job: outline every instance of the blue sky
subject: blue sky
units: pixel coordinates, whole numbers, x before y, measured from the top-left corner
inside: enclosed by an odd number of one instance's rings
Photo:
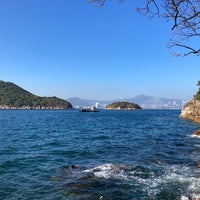
[[[85,0],[0,0],[0,79],[6,81],[12,82],[37,95],[44,96],[55,96],[66,99],[72,97],[76,97],[92,99],[109,100],[119,98],[130,98],[140,94],[162,97],[190,100],[199,88],[195,85],[200,79],[200,61],[199,57],[193,56],[176,58],[170,55],[170,51],[166,47],[170,37],[170,28],[171,24],[160,18],[150,19],[135,12],[135,6],[134,1],[127,1],[123,4],[119,4],[115,1],[108,1],[103,8],[95,8],[94,4],[90,4]]]

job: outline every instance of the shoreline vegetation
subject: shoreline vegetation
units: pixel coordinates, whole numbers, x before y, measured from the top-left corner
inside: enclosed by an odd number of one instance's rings
[[[108,110],[140,110],[142,109],[139,105],[132,103],[121,101],[123,102],[115,102],[108,105],[107,105],[105,109]]]
[[[11,82],[7,82],[3,81],[0,80],[0,110],[10,110],[8,109],[15,110],[17,109],[22,110],[62,110],[73,109],[73,107],[71,103],[63,99],[58,98],[54,96],[55,97],[41,97],[33,94],[27,91]],[[190,120],[197,123],[200,123],[200,87],[198,91],[195,95],[193,99],[187,103],[185,105],[181,111],[181,114],[178,116],[182,119]],[[118,102],[115,102],[110,104],[105,107],[106,110],[140,110],[142,109],[138,104],[122,101]],[[196,85],[200,86],[200,80]]]
[[[73,107],[71,103],[65,100],[55,97],[41,97],[33,94],[27,91],[22,88],[11,82],[8,82],[0,81],[0,110],[31,110],[60,110],[73,109]],[[106,110],[139,110],[143,109],[137,104],[128,102],[121,101],[123,102],[115,102],[110,104],[105,107]]]
[[[38,109],[58,110],[71,109],[73,108],[71,104],[67,101],[56,97],[41,97],[33,94],[14,84],[15,83],[0,81],[0,109],[35,109],[40,110]]]
[[[65,109],[67,108],[65,108],[53,106],[45,107],[38,106],[38,107],[25,106],[19,107],[12,107],[5,105],[6,106],[1,105],[0,108],[0,110],[67,110]],[[68,108],[67,109],[69,109],[71,108]],[[71,110],[72,109],[73,109],[72,107]]]

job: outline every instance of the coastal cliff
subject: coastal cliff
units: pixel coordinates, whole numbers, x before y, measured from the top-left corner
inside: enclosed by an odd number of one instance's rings
[[[200,123],[200,81],[198,81],[197,86],[199,86],[199,89],[197,93],[195,94],[193,99],[187,103],[185,105],[181,111],[180,118],[190,120],[197,123]]]
[[[192,99],[194,100],[192,100],[185,105],[182,110],[180,116],[180,118],[190,120],[197,123],[200,123],[200,100]]]

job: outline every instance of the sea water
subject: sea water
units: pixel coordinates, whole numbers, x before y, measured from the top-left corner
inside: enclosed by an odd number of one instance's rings
[[[65,111],[35,110],[0,110],[0,199],[13,200],[19,199],[28,200],[35,199],[96,200],[119,200],[117,199],[130,200],[134,199],[141,200],[165,199],[174,200],[194,200],[200,198],[200,169],[197,164],[200,164],[200,138],[196,137],[192,137],[192,133],[200,128],[200,125],[187,121],[179,119],[180,110],[149,110],[127,111],[108,111],[104,110],[94,113],[83,113],[76,110]]]

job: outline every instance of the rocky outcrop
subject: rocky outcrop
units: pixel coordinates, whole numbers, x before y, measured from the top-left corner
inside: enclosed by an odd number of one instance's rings
[[[200,101],[198,100],[194,100],[194,99],[192,100],[185,105],[182,110],[180,116],[180,118],[190,120],[197,123],[200,123]]]
[[[193,133],[193,135],[200,136],[200,129],[196,131]]]

